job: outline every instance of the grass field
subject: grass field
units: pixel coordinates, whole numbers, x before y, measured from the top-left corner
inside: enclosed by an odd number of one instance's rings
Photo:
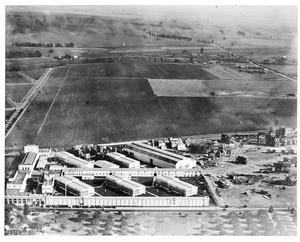
[[[38,69],[31,69],[24,72],[26,73],[30,76],[37,80],[41,77],[41,75],[45,72],[46,68],[42,68]]]
[[[220,79],[236,79],[245,80],[249,80],[253,79],[253,75],[250,74],[245,72],[240,72],[236,69],[235,69],[221,65],[214,65],[208,68],[205,68],[206,71]]]
[[[5,89],[6,89],[5,91],[12,95],[18,102],[21,102],[22,100],[29,91],[33,86],[33,84],[31,84],[26,85],[6,85]]]
[[[296,127],[296,99],[269,99],[238,97],[159,97],[155,96],[147,80],[143,79],[99,78],[67,78],[57,96],[58,91],[66,73],[66,68],[57,68],[43,88],[43,93],[39,93],[6,139],[6,147],[15,145],[19,147],[29,143],[37,143],[41,146],[51,146],[56,147],[73,145],[83,143],[100,143],[144,139],[160,137],[192,135],[253,130],[269,128],[275,124],[291,127]],[[83,73],[82,68],[73,67],[68,74],[72,76]],[[88,75],[96,75],[92,70],[99,70],[95,64],[85,70]],[[54,99],[56,99],[50,111],[49,109]],[[181,68],[177,68],[179,73]],[[48,111],[48,115],[45,120]]]
[[[38,130],[41,125],[46,114],[50,107],[51,103],[59,88],[60,83],[62,82],[63,78],[62,78],[66,72],[67,68],[59,68],[54,71],[48,80],[45,84],[43,88],[43,92],[37,94],[35,98],[22,116],[18,123],[17,123],[6,141],[6,146],[9,146],[19,144],[19,145],[23,144],[34,143]]]
[[[102,77],[106,76],[111,77],[126,77],[147,78],[160,79],[158,78],[177,79],[200,79],[204,80],[217,79],[216,77],[210,74],[203,69],[197,65],[190,65],[186,64],[180,65],[173,64],[151,63],[143,63],[134,62],[130,63],[107,63],[83,65],[78,65],[70,70],[67,77],[72,77],[76,78],[83,77]]]
[[[149,79],[149,82],[154,92],[157,96],[174,97],[190,97],[213,96],[220,96],[247,95],[265,97],[281,97],[285,94],[290,93],[294,93],[297,88],[296,82],[295,84],[287,80],[275,81],[256,81],[234,80],[210,80],[206,81],[200,80],[157,79],[156,79]]]
[[[5,82],[6,84],[23,83],[31,83],[28,81],[24,78],[20,76],[17,72],[18,71],[6,71],[5,74]]]
[[[279,72],[286,75],[296,79],[297,77],[297,65],[263,65],[266,66],[266,67]]]

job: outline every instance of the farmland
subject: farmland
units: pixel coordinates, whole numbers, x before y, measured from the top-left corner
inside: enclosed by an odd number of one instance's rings
[[[122,68],[117,64],[108,64],[72,66],[69,71],[66,79],[62,85],[67,68],[57,68],[43,88],[43,93],[39,93],[6,139],[6,147],[21,146],[30,143],[37,143],[41,146],[61,147],[84,143],[101,143],[134,140],[161,137],[191,135],[254,130],[268,128],[276,124],[293,127],[296,125],[296,99],[266,99],[247,97],[165,97],[155,96],[147,79],[114,77],[120,75],[136,75],[139,66],[146,76],[173,77],[175,71],[177,79],[182,75],[199,76],[199,73],[203,74],[202,69],[196,66],[188,65],[152,64],[145,67],[140,63],[134,63],[122,73]],[[186,72],[184,68],[192,68],[193,72]],[[104,68],[106,77],[102,77],[101,72]],[[156,72],[155,66],[161,71]],[[53,107],[49,109],[53,101]]]
[[[179,66],[175,64],[148,63],[147,63],[131,62],[133,63],[117,63],[119,64],[106,63],[86,65],[79,65],[75,68],[71,68],[71,69],[68,75],[69,78],[76,77],[74,78],[85,77],[123,77],[148,78],[154,78],[183,79],[201,79],[205,80],[216,79],[216,77],[210,74],[203,69],[199,66],[195,65],[183,64]]]
[[[297,87],[296,83],[291,83],[290,81],[284,80],[279,81],[277,80],[271,82],[269,81],[256,81],[234,80],[211,80],[207,81],[199,80],[190,80],[168,79],[149,79],[149,82],[155,94],[159,96],[176,97],[190,97],[213,96],[232,96],[237,95],[241,96],[245,95],[265,97],[281,97],[288,93],[294,93]]]
[[[6,92],[7,92],[13,96],[18,102],[21,102],[24,97],[29,91],[33,86],[33,84],[27,84],[25,85],[6,85],[5,90],[6,88]]]

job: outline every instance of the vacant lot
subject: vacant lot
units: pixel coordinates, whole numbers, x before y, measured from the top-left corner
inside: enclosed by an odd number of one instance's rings
[[[62,77],[65,75],[67,68],[59,68],[54,71],[51,76],[48,80],[43,87],[43,92],[37,94],[35,98],[22,116],[9,135],[6,140],[6,147],[17,145],[15,144],[22,145],[32,143],[34,143],[37,135],[38,130],[41,125],[50,106],[57,92],[58,92],[59,86],[63,79]]]
[[[276,124],[292,127],[296,126],[296,99],[268,99],[241,97],[160,97],[155,96],[148,81],[143,79],[103,78],[67,78],[58,94],[67,68],[57,68],[43,88],[43,92],[38,94],[5,141],[7,146],[15,145],[20,147],[25,144],[32,143],[37,143],[41,146],[51,146],[56,147],[73,145],[83,143],[98,143],[144,139],[158,137],[178,136],[254,130],[268,128]],[[83,65],[78,67],[72,67],[69,72],[69,76],[80,75],[98,76],[103,65]],[[187,72],[177,65],[175,70],[185,76]],[[55,102],[49,112],[49,107],[55,98]],[[44,123],[39,133],[37,133],[44,119]],[[152,68],[163,66],[154,64]],[[165,74],[158,71],[157,75]],[[151,73],[146,68],[145,73]]]
[[[174,97],[192,97],[215,96],[224,96],[245,95],[265,97],[281,97],[288,93],[294,93],[297,87],[296,83],[287,80],[273,81],[256,81],[234,80],[210,80],[206,81],[202,80],[189,80],[167,79],[149,79],[149,82],[154,92],[157,96]]]
[[[18,102],[21,102],[22,100],[29,91],[33,86],[33,84],[24,85],[6,85],[5,89],[6,89],[5,91],[12,95]]]
[[[297,66],[295,65],[263,65],[266,67],[279,72],[286,75],[291,77],[293,78],[297,78]]]
[[[240,72],[236,69],[235,69],[221,65],[214,65],[204,69],[206,70],[206,71],[220,79],[224,79],[245,80],[249,80],[254,79],[253,75],[250,74],[245,72]]]
[[[25,79],[19,75],[17,71],[6,71],[5,74],[5,82],[6,84],[23,83],[31,83],[29,82]]]
[[[216,77],[210,74],[197,65],[181,64],[183,65],[173,64],[151,63],[145,63],[133,62],[131,63],[106,63],[87,65],[78,65],[70,70],[67,77],[76,77],[74,78],[83,77],[127,77],[146,78],[161,79],[159,78],[174,79],[200,79],[204,80],[217,79]]]
[[[26,73],[30,76],[37,80],[41,77],[44,72],[45,72],[46,68],[41,68],[39,69],[33,69],[25,71],[25,73]]]

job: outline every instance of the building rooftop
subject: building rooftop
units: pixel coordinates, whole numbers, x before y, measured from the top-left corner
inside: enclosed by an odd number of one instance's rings
[[[187,159],[185,157],[171,152],[147,145],[140,143],[133,143],[125,146],[125,148],[145,154],[151,157],[157,158],[164,161],[169,162],[167,163],[177,164],[177,162]]]
[[[185,190],[188,189],[190,189],[197,188],[197,187],[186,182],[184,182],[177,178],[173,177],[171,177],[162,175],[157,177],[157,180],[160,180],[165,182],[172,186],[175,186]]]
[[[121,154],[117,152],[112,152],[105,155],[114,159],[128,164],[131,163],[136,164],[134,165],[139,165],[140,163],[139,161],[125,156],[124,154]]]
[[[67,185],[69,187],[74,189],[78,191],[80,191],[93,188],[93,187],[83,182],[82,182],[78,179],[72,176],[60,176],[62,177],[57,177],[56,180],[62,183]]]
[[[108,176],[107,175],[106,179],[112,182],[114,182],[118,184],[133,190],[134,189],[142,187],[144,187],[145,186],[141,184],[133,181],[128,178],[123,177],[118,175],[113,175],[115,174]]]
[[[24,157],[21,163],[21,165],[33,165],[36,157],[37,155],[37,153],[31,152],[27,152]]]
[[[105,169],[114,168],[118,168],[119,166],[113,163],[109,162],[105,160],[99,160],[94,162],[94,166],[97,166]]]
[[[19,171],[16,177],[16,178],[13,183],[16,184],[22,184],[27,174],[28,173],[21,173]]]

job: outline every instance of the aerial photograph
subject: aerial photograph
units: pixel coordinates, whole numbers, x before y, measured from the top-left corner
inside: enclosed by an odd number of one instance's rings
[[[5,179],[3,216],[5,237],[34,235],[111,236],[237,236],[297,236],[297,85],[298,5],[4,5],[5,71],[5,102],[3,96],[3,114],[5,105],[4,171]]]

